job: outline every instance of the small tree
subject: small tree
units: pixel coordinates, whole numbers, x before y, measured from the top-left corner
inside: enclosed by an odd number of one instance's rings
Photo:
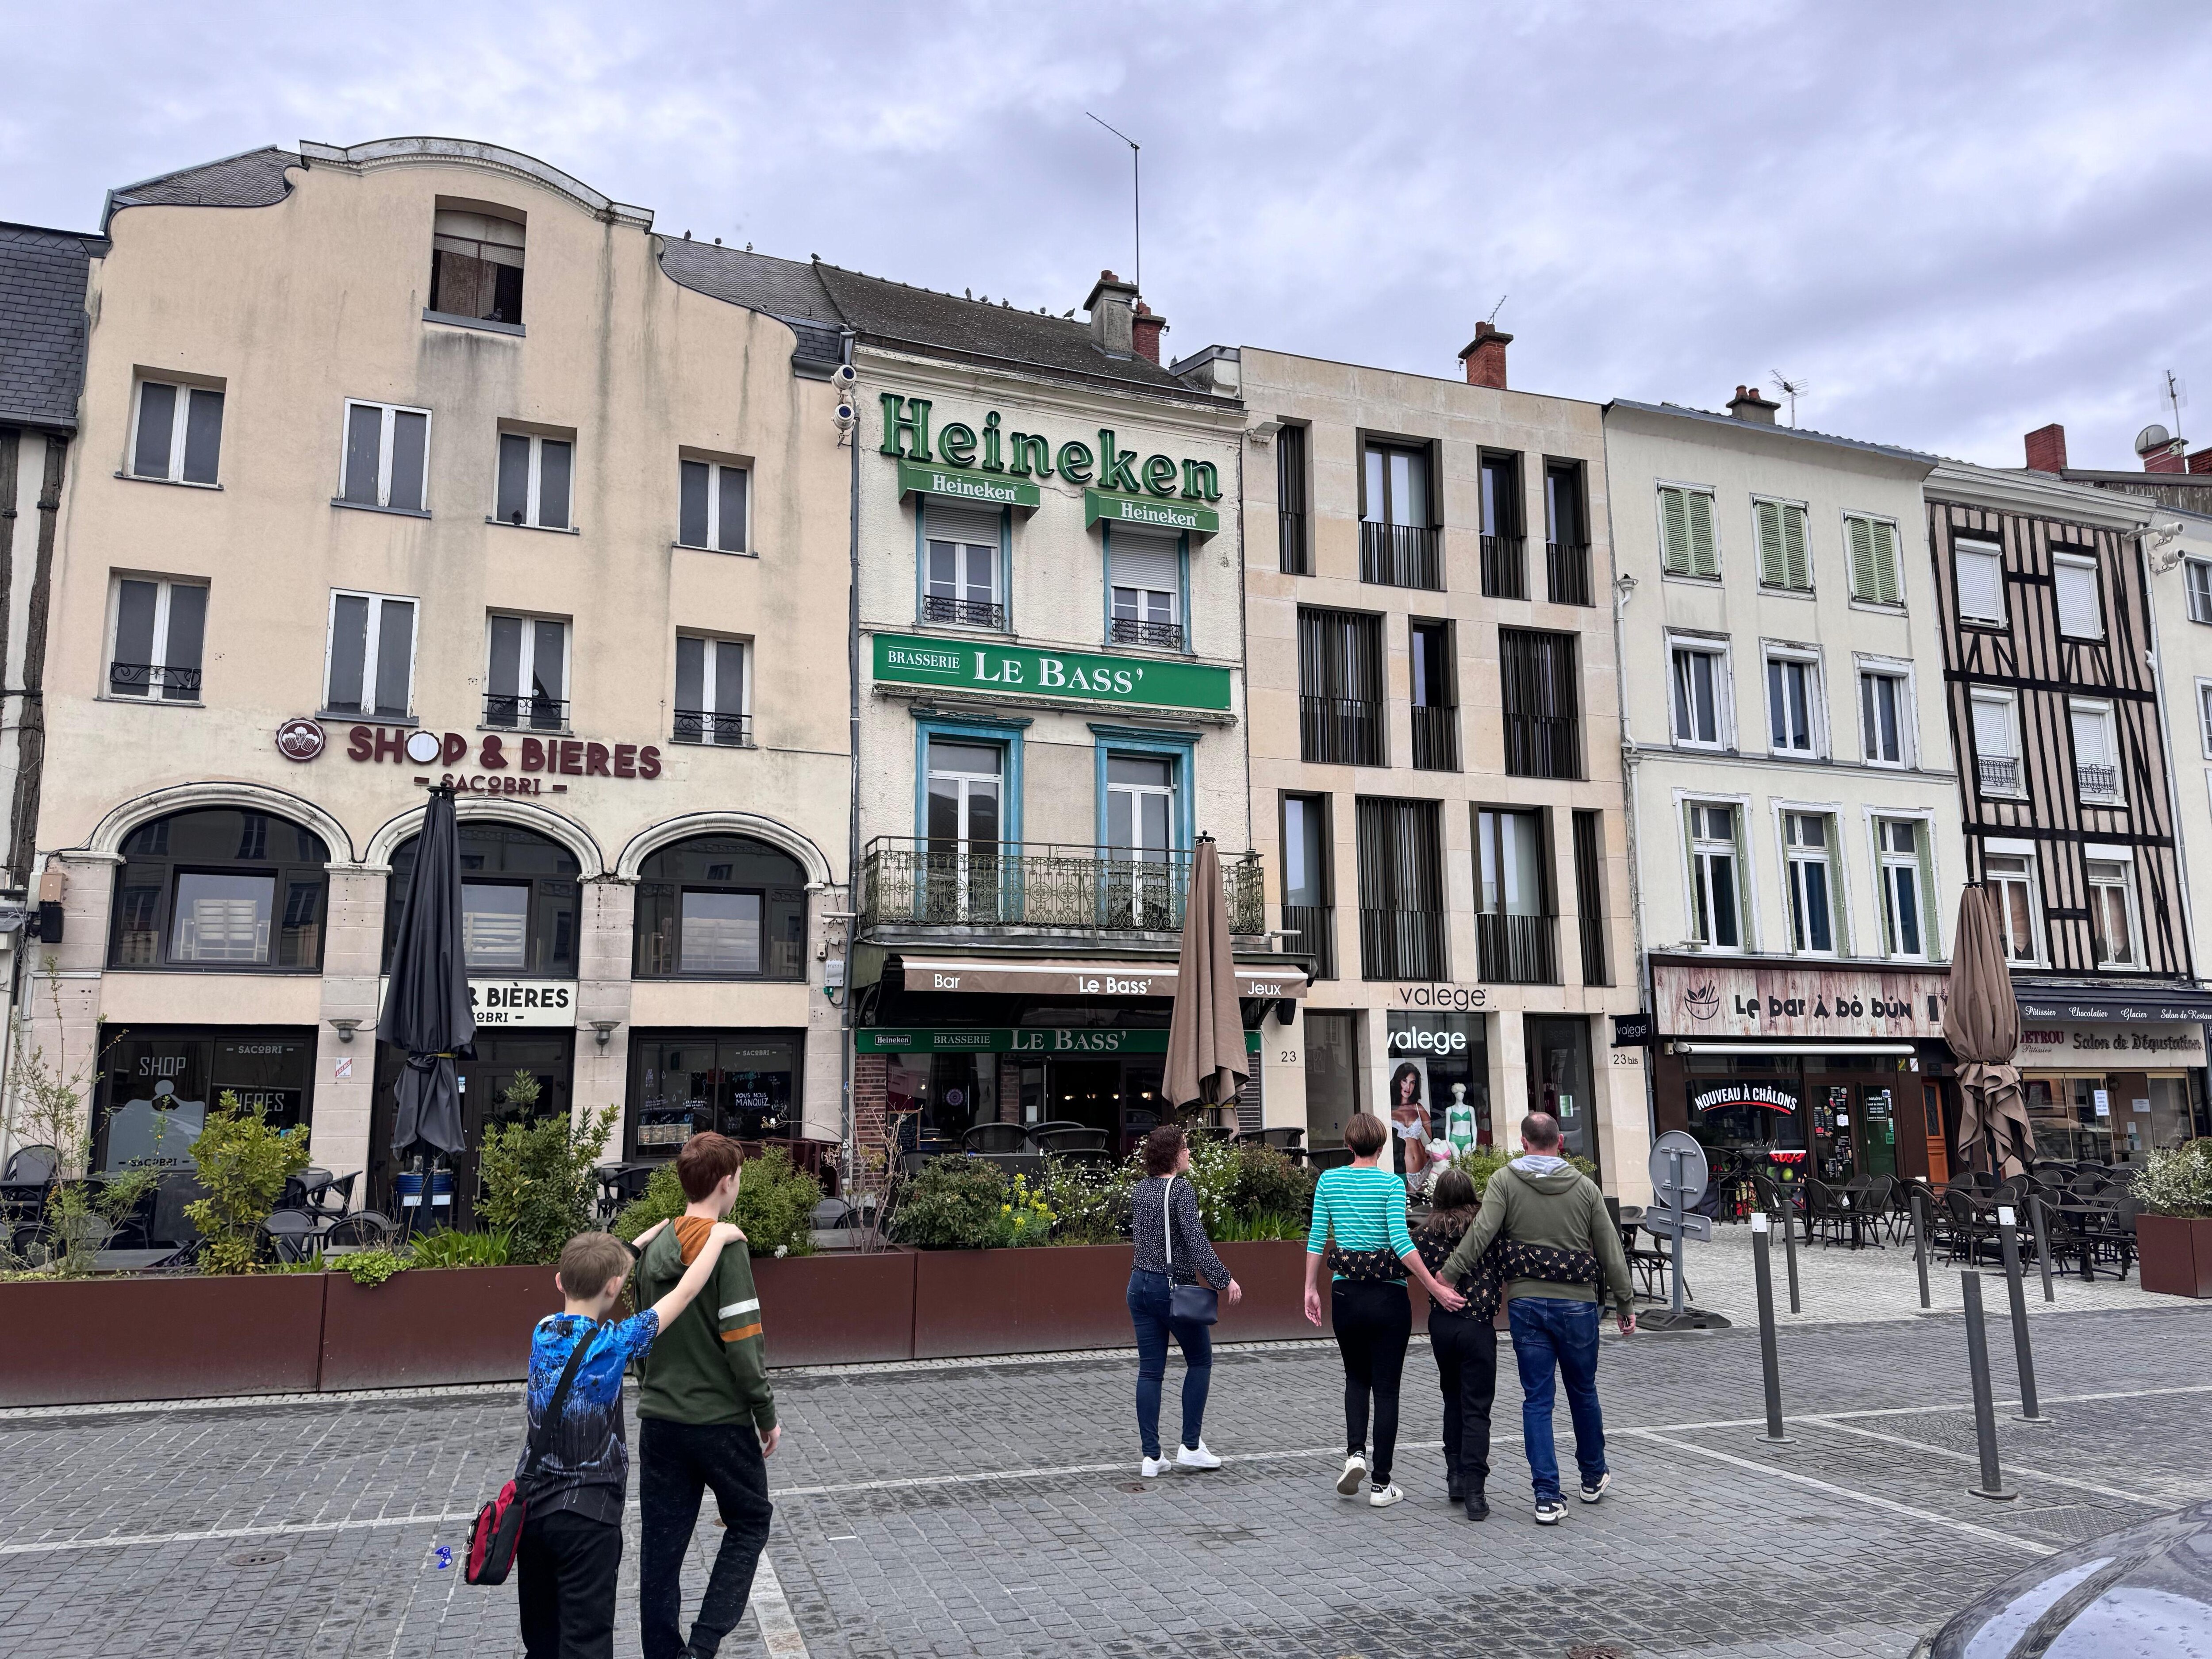
[[[793,1165],[784,1148],[771,1146],[744,1164],[730,1218],[745,1233],[749,1255],[755,1256],[806,1255],[812,1253],[811,1211],[823,1196],[818,1179]],[[628,1241],[653,1224],[682,1215],[686,1202],[673,1160],[654,1170],[644,1194],[621,1211],[611,1230]]]
[[[260,1228],[275,1208],[288,1180],[305,1168],[308,1160],[308,1131],[304,1126],[281,1131],[269,1126],[263,1106],[243,1107],[234,1091],[224,1091],[190,1151],[207,1197],[185,1206],[185,1213],[204,1236],[204,1270],[218,1275],[255,1272],[259,1255]]]
[[[569,1237],[594,1227],[595,1165],[612,1134],[619,1108],[611,1105],[574,1121],[565,1114],[530,1121],[541,1089],[536,1079],[525,1072],[511,1080],[502,1097],[510,1121],[487,1127],[479,1158],[483,1194],[477,1207],[486,1225],[511,1235],[510,1259],[517,1264],[555,1262]]]

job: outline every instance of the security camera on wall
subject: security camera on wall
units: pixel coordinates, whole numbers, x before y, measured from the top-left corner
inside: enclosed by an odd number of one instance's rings
[[[849,392],[857,385],[857,370],[851,363],[841,363],[832,373],[830,377],[831,384],[841,392]]]

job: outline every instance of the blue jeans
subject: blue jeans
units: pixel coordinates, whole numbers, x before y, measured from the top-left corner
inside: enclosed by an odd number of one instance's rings
[[[1181,1345],[1187,1368],[1182,1395],[1182,1445],[1194,1447],[1200,1443],[1211,1377],[1211,1338],[1208,1326],[1170,1320],[1170,1281],[1165,1274],[1133,1272],[1127,1296],[1140,1358],[1135,1402],[1144,1456],[1158,1459],[1161,1455],[1158,1423],[1170,1334]]]
[[[1599,1348],[1600,1305],[1595,1302],[1547,1297],[1515,1297],[1508,1303],[1510,1333],[1524,1395],[1522,1410],[1524,1441],[1536,1499],[1559,1499],[1561,1492],[1553,1437],[1554,1367],[1564,1376],[1576,1441],[1576,1457],[1584,1486],[1593,1485],[1607,1472],[1601,1415],[1595,1380]]]

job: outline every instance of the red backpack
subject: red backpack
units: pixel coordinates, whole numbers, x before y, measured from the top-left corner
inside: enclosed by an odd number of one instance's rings
[[[526,1458],[515,1477],[505,1483],[497,1497],[482,1507],[472,1526],[465,1571],[465,1580],[471,1584],[496,1585],[505,1582],[512,1568],[527,1516],[529,1498],[538,1484],[536,1468],[545,1452],[579,1369],[600,1328],[580,1336],[546,1408],[529,1439]]]

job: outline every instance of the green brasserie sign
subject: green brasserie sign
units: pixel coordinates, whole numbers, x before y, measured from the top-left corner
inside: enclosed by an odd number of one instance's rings
[[[1218,532],[1218,515],[1213,509],[1173,501],[1166,501],[1121,495],[1095,489],[1085,490],[1085,528],[1100,522],[1125,523],[1211,535]]]
[[[1170,1032],[1164,1030],[1137,1030],[1076,1028],[861,1029],[854,1032],[856,1052],[863,1054],[977,1052],[1031,1054],[1156,1054],[1166,1053]],[[1260,1051],[1260,1033],[1245,1032],[1248,1054]]]
[[[1038,486],[1033,483],[903,461],[897,466],[900,495],[917,492],[983,504],[1036,508],[1042,501]]]
[[[1126,704],[1224,710],[1231,707],[1231,674],[1224,668],[1166,660],[1134,659],[880,633],[874,635],[874,676],[877,679],[971,691],[1094,699]]]

